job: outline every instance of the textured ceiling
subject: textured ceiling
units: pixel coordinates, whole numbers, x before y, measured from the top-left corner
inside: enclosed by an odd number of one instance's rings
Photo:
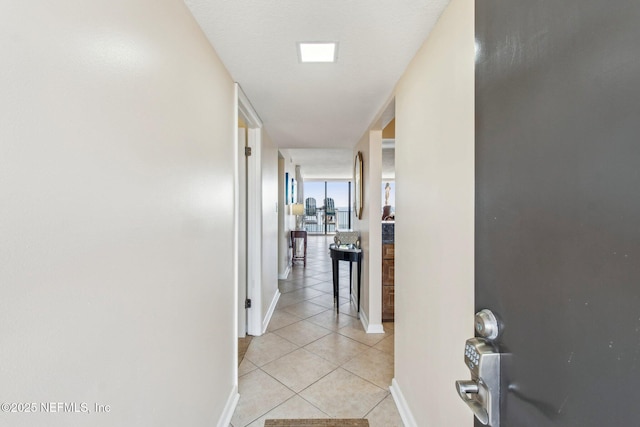
[[[421,45],[449,0],[184,0],[236,82],[240,84],[260,116],[271,139],[279,148],[353,148],[389,98],[397,81]],[[335,41],[339,43],[337,64],[303,64],[298,62],[296,41]],[[351,152],[344,161],[341,155],[334,158],[351,171]],[[320,161],[318,152],[311,161]]]
[[[301,166],[301,174],[305,180],[349,180],[353,177],[354,158],[352,149],[341,149],[330,148],[326,149],[290,149],[289,153],[294,164]]]
[[[352,149],[290,149],[288,151],[294,164],[301,166],[301,174],[305,180],[349,180],[353,178],[354,156]],[[385,140],[382,152],[382,179],[395,180],[395,145],[393,140]]]

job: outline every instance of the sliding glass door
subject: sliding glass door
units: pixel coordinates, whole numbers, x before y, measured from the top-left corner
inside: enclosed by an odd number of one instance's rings
[[[351,228],[351,181],[309,181],[305,180],[304,184],[305,212],[305,229],[310,233],[326,234],[333,233],[338,229],[343,230]],[[315,212],[312,208],[315,203]]]

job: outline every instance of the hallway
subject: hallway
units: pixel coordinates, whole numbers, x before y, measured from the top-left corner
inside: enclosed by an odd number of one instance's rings
[[[348,263],[340,262],[340,302],[338,311],[333,306],[331,261],[328,254],[328,246],[333,241],[333,236],[309,236],[306,268],[299,262],[295,263],[287,279],[278,281],[281,296],[266,333],[262,336],[253,338],[239,367],[239,389],[241,397],[232,419],[232,427],[262,427],[266,419],[279,418],[368,418],[371,427],[383,427],[404,426],[388,388],[393,377],[394,349],[394,323],[384,323],[385,334],[366,334],[349,301]]]

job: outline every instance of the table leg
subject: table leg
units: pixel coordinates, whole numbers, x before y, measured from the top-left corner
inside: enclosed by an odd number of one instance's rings
[[[337,306],[339,294],[339,268],[338,259],[332,259],[333,281],[333,286],[334,302]]]
[[[353,268],[352,263],[353,262],[349,261],[349,297],[351,301],[351,298],[353,293],[352,286],[352,276]]]
[[[304,260],[303,264],[306,269],[306,265],[307,247],[307,235],[305,231],[304,238],[304,256],[303,260]]]
[[[361,280],[361,259],[359,258],[357,262],[357,300],[358,298],[357,305],[357,313],[358,313],[357,317],[359,318],[360,306],[360,300]]]

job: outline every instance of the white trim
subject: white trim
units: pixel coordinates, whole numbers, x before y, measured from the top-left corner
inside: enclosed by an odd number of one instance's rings
[[[362,309],[360,312],[360,320],[363,326],[366,333],[373,334],[384,334],[385,332],[383,327],[381,324],[377,325],[374,324],[370,324],[368,318],[366,314]]]
[[[367,195],[369,201],[368,210],[368,219],[379,218],[369,222],[368,226],[369,238],[367,254],[363,255],[364,266],[368,269],[368,288],[367,312],[376,328],[382,328],[382,248],[382,223],[379,219],[382,202],[381,191],[370,191]],[[369,183],[371,189],[382,188],[382,130],[369,130],[368,137],[369,154],[368,159],[368,173],[365,169],[365,182]]]
[[[263,124],[260,118],[246,95],[237,81],[235,84],[237,89],[238,99],[238,107],[241,112],[244,116],[248,123],[247,122],[248,127],[253,128],[261,128]]]
[[[399,385],[394,377],[391,385],[389,388],[397,408],[405,427],[416,427],[418,426],[399,386]]]
[[[267,328],[274,312],[277,304],[281,295],[280,291],[276,289],[276,292],[273,298],[262,325],[262,334],[266,333]]]
[[[248,283],[247,296],[252,302],[252,306],[247,313],[247,334],[257,336],[262,335],[262,227],[262,167],[261,160],[262,156],[260,135],[261,131],[259,128],[249,128],[247,145],[251,148],[252,154],[248,157],[247,172],[248,197],[247,204],[248,225],[247,234],[248,259],[247,278]]]
[[[368,318],[363,310],[360,313],[360,320],[363,327],[366,333],[368,331],[369,321],[368,323]]]
[[[236,305],[236,316],[238,320],[237,336],[240,338],[246,337],[247,325],[247,310],[245,307],[245,301],[247,297],[247,262],[248,258],[247,237],[246,205],[247,193],[246,170],[246,158],[244,153],[246,145],[246,130],[237,126],[234,128],[235,134],[235,154],[234,183],[236,190],[234,193],[234,222],[234,247],[236,248],[234,252],[234,281],[237,294],[235,297]],[[235,85],[235,93],[236,97],[234,106],[237,122],[241,113],[238,108],[238,87]]]
[[[217,427],[227,427],[231,424],[231,420],[234,412],[236,408],[240,396],[238,392],[238,388],[237,385],[234,385],[228,398],[222,413],[217,423]]]
[[[383,325],[379,324],[377,325],[373,324],[369,324],[369,328],[367,329],[367,333],[372,334],[383,334],[385,333]]]
[[[350,296],[350,302],[353,309],[357,312],[358,308],[359,302],[356,297],[356,294],[352,292]],[[362,310],[360,314],[364,314]],[[357,274],[357,273],[358,272],[354,273]]]
[[[234,97],[233,114],[236,121],[233,126],[234,130],[234,202],[233,259],[233,275],[234,297],[235,306],[234,311],[234,336],[238,338],[240,328],[238,322],[240,313],[238,305],[239,303],[239,275],[238,271],[239,267],[239,238],[240,216],[240,200],[239,157],[238,153],[239,147],[239,143],[238,128],[237,124],[238,120],[238,85],[234,85]],[[236,390],[238,383],[238,340],[234,338],[233,348],[234,368],[234,380]]]
[[[288,264],[286,269],[284,273],[278,275],[278,279],[283,280],[287,278],[291,270],[291,266],[292,265]]]

